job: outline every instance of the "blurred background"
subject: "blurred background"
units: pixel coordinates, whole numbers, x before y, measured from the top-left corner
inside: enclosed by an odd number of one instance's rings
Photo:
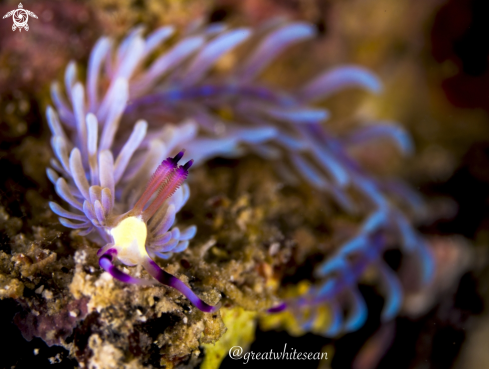
[[[382,327],[378,319],[372,319],[359,331],[335,340],[314,336],[292,337],[283,332],[257,332],[251,351],[281,350],[285,341],[298,350],[327,347],[331,357],[321,368],[444,368],[471,369],[489,367],[489,352],[486,347],[486,339],[489,335],[487,267],[485,263],[489,236],[489,2],[484,0],[146,0],[56,1],[24,1],[23,6],[38,15],[39,19],[29,19],[29,32],[11,32],[12,19],[3,19],[0,25],[0,163],[2,171],[0,189],[1,205],[11,213],[22,214],[27,188],[52,193],[43,172],[36,170],[49,161],[48,134],[42,112],[49,98],[49,82],[62,76],[65,66],[72,59],[86,65],[91,47],[102,34],[120,37],[136,24],[144,23],[149,31],[165,23],[183,27],[199,17],[208,21],[254,26],[269,18],[279,16],[308,21],[317,27],[318,37],[302,48],[300,56],[278,65],[269,78],[286,86],[302,80],[313,71],[340,64],[359,64],[376,73],[384,83],[384,91],[378,96],[348,91],[328,101],[335,132],[343,132],[355,121],[375,118],[400,122],[411,134],[416,146],[416,153],[406,160],[391,159],[389,148],[362,155],[360,160],[373,171],[395,173],[420,191],[430,202],[432,217],[422,225],[421,231],[439,240],[440,258],[446,259],[448,283],[436,292],[436,298],[421,315],[407,314]],[[0,345],[0,363],[3,368],[41,366],[47,364],[47,358],[66,351],[56,346],[48,348],[38,337],[27,344],[11,321],[19,307],[10,299],[0,301],[2,335],[10,340],[10,344]],[[373,317],[378,317],[382,302],[373,295],[367,299]],[[18,7],[17,1],[1,1],[0,14]],[[280,72],[292,67],[296,72],[285,81]],[[73,367],[77,362],[66,359],[54,367]],[[1,233],[0,248],[8,248],[8,235]],[[318,362],[304,362],[303,367],[317,368]],[[233,362],[226,358],[221,367],[231,367]],[[42,346],[41,355],[33,355],[33,349]],[[468,264],[463,261],[470,254],[473,261]]]

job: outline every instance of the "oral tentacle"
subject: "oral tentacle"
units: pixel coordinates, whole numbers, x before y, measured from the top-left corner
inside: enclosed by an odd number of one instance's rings
[[[284,311],[288,307],[287,303],[283,302],[273,307],[268,309],[267,312],[270,313],[278,313]]]
[[[108,249],[99,259],[99,266],[109,273],[114,278],[122,282],[146,286],[154,285],[154,281],[134,277],[122,271],[113,265],[113,258],[117,253],[116,249]]]
[[[149,258],[143,261],[143,267],[147,270],[149,274],[159,282],[165,285],[175,288],[191,301],[190,302],[200,310],[204,312],[211,313],[216,312],[221,306],[221,302],[214,306],[209,305],[202,300],[185,284],[181,280],[174,276],[161,269],[154,261]]]

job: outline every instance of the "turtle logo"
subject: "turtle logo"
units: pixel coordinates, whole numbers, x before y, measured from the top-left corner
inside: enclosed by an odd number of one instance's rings
[[[8,17],[12,16],[14,24],[13,23],[12,30],[14,31],[18,28],[21,33],[22,28],[24,28],[27,32],[29,29],[29,27],[27,23],[28,21],[29,15],[37,19],[38,17],[32,12],[23,8],[23,4],[19,3],[18,8],[9,12],[5,15],[3,17],[4,19]]]

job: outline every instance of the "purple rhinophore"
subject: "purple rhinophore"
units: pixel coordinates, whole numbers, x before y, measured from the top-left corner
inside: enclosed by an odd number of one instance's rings
[[[149,201],[151,197],[164,183],[168,178],[169,174],[173,172],[177,168],[177,164],[183,155],[183,151],[181,151],[173,158],[170,157],[163,161],[157,168],[155,172],[152,176],[145,190],[138,201],[134,206],[134,210],[141,212],[144,208],[145,204]]]
[[[172,171],[171,175],[169,175],[165,182],[159,189],[157,195],[153,201],[146,209],[142,211],[142,215],[143,219],[148,220],[158,211],[166,200],[172,196],[175,192],[184,182],[188,175],[188,169],[192,164],[192,159],[183,166],[180,166]],[[177,161],[174,161],[175,166]]]

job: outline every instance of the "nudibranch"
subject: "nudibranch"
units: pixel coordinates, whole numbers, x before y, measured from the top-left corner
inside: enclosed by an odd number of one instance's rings
[[[128,266],[142,265],[158,282],[175,288],[187,297],[196,307],[205,312],[215,312],[221,305],[211,306],[204,302],[187,286],[179,279],[161,269],[150,257],[150,253],[159,256],[168,251],[177,252],[183,251],[188,245],[187,236],[174,237],[177,235],[167,233],[168,212],[172,215],[174,205],[170,205],[166,212],[161,212],[156,216],[164,202],[171,197],[184,181],[192,164],[192,160],[188,161],[185,165],[176,167],[184,152],[181,152],[174,157],[165,159],[156,170],[146,189],[130,211],[112,219],[105,219],[105,209],[99,199],[94,202],[96,220],[101,224],[105,223],[105,230],[111,238],[111,242],[99,250],[99,265],[115,278],[126,283],[147,284],[151,282],[131,276],[121,271],[112,264],[114,256],[124,264]],[[102,201],[111,197],[107,188],[105,190],[108,196],[102,197]],[[154,194],[157,194],[147,207],[146,206]],[[151,219],[151,226],[148,233],[148,223]],[[148,237],[152,242],[147,243]],[[190,233],[195,232],[191,228]],[[110,207],[106,200],[106,205]]]
[[[161,283],[175,288],[187,297],[196,307],[205,312],[215,312],[221,305],[212,306],[204,302],[187,286],[178,278],[164,271],[153,261],[151,257],[167,258],[171,253],[185,250],[188,245],[188,240],[195,235],[196,227],[191,227],[181,233],[177,227],[169,232],[177,210],[186,200],[180,190],[180,196],[172,197],[181,187],[193,162],[192,159],[183,165],[177,166],[184,153],[183,151],[165,160],[159,165],[149,181],[146,188],[130,210],[122,214],[114,212],[115,174],[123,161],[127,161],[124,155],[132,151],[144,135],[146,125],[144,121],[138,122],[131,136],[114,163],[111,152],[107,150],[100,152],[97,159],[97,118],[92,114],[87,115],[87,150],[93,160],[89,160],[91,186],[85,176],[81,154],[79,148],[73,148],[68,159],[66,148],[69,143],[63,136],[63,132],[58,120],[53,111],[47,110],[51,128],[60,135],[53,138],[53,146],[59,150],[55,152],[63,167],[58,167],[58,163],[53,161],[54,166],[61,172],[71,176],[77,188],[70,188],[64,178],[60,178],[52,169],[48,169],[49,178],[55,183],[58,194],[75,209],[80,210],[82,214],[66,210],[54,202],[49,202],[53,212],[60,216],[60,222],[65,226],[76,229],[83,229],[82,234],[89,234],[94,227],[99,229],[99,234],[109,242],[98,251],[99,265],[115,278],[123,282],[142,285],[151,285],[153,281],[134,277],[118,269],[113,263],[115,257],[126,266],[142,265],[153,278]]]
[[[302,179],[315,189],[329,194],[344,212],[363,219],[355,235],[337,246],[337,251],[325,259],[315,272],[319,283],[302,296],[287,300],[269,311],[274,312],[287,308],[302,318],[303,328],[314,327],[317,309],[327,304],[333,313],[330,325],[317,333],[332,335],[353,330],[361,326],[366,316],[366,306],[356,284],[369,266],[375,266],[386,300],[382,318],[390,320],[399,309],[402,301],[402,289],[396,274],[383,260],[384,251],[394,247],[419,260],[418,280],[428,283],[433,273],[434,265],[428,246],[410,223],[423,208],[418,195],[401,182],[375,178],[364,170],[348,153],[348,148],[368,142],[389,139],[397,145],[402,153],[409,153],[412,148],[408,135],[397,125],[390,122],[370,122],[348,136],[338,137],[327,130],[328,111],[312,104],[347,88],[361,88],[376,94],[382,89],[377,77],[362,67],[350,65],[336,67],[324,72],[297,88],[286,90],[261,82],[259,76],[287,47],[315,36],[314,26],[303,22],[288,23],[274,20],[267,22],[256,30],[246,28],[228,29],[225,24],[192,25],[162,53],[163,44],[175,33],[172,27],[163,27],[144,37],[142,28],[135,28],[117,47],[110,38],[100,38],[90,56],[84,85],[78,81],[75,63],[70,63],[65,71],[64,94],[57,82],[52,85],[52,98],[56,108],[47,108],[47,118],[53,135],[52,145],[56,158],[52,160],[48,175],[60,197],[71,206],[69,211],[52,202],[51,209],[59,216],[62,224],[91,237],[104,247],[100,251],[100,265],[116,278],[131,283],[148,283],[123,273],[113,263],[117,257],[125,265],[143,265],[154,278],[181,291],[201,310],[212,311],[217,309],[204,303],[181,281],[161,270],[152,259],[168,257],[185,249],[197,230],[193,226],[182,231],[173,226],[175,215],[189,198],[188,186],[182,183],[191,162],[177,167],[181,154],[176,152],[185,146],[187,155],[199,164],[212,157],[220,156],[235,157],[251,152],[275,163],[277,169],[290,184]],[[225,72],[214,67],[221,57],[251,39],[258,45]],[[231,119],[223,119],[222,108],[227,110]],[[72,133],[70,139],[64,129]]]

